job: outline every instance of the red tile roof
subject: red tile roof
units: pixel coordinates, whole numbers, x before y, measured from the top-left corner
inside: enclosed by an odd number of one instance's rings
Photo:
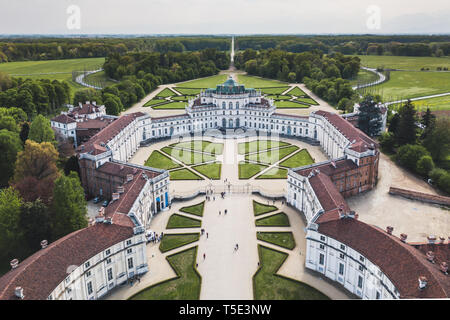
[[[450,277],[445,275],[437,270],[436,266],[427,261],[423,253],[411,246],[402,242],[397,238],[388,234],[380,229],[351,218],[337,219],[320,223],[318,231],[339,241],[352,248],[364,256],[381,269],[388,277],[399,291],[402,298],[446,298],[450,297]],[[418,290],[418,280],[419,276],[425,276],[428,280],[428,284],[426,288],[422,290]],[[449,248],[447,244],[445,249],[448,255]]]
[[[52,243],[45,249],[40,250],[20,263],[16,269],[11,270],[0,279],[0,299],[4,300],[13,299],[17,299],[14,294],[15,287],[19,286],[23,288],[26,300],[45,300],[50,294],[68,275],[67,271],[70,266],[79,266],[92,257],[115,244],[125,240],[133,236],[133,228],[128,227],[115,224],[108,224],[98,223],[94,225],[74,232]]]
[[[300,170],[294,171],[298,174],[304,176],[308,176],[312,170],[318,170],[323,173],[329,176],[349,171],[358,168],[358,167],[352,160],[348,159],[340,159],[342,160],[330,161],[314,164],[304,168],[298,169]],[[336,164],[333,167],[332,163]]]
[[[75,107],[72,112],[74,115],[75,113],[82,114],[89,114],[98,112],[99,106],[92,104],[82,104],[82,106]]]
[[[69,123],[75,123],[76,121],[72,118],[68,116],[65,114],[60,114],[60,115],[53,118],[50,120],[52,121],[60,123],[68,124]]]

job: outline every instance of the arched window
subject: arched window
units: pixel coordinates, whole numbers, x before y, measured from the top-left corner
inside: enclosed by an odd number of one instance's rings
[[[225,100],[222,104],[223,109],[227,108],[226,107],[226,105]]]
[[[236,108],[239,108],[239,101],[237,101],[236,104]]]
[[[229,102],[229,109],[233,109],[233,103],[231,102]]]

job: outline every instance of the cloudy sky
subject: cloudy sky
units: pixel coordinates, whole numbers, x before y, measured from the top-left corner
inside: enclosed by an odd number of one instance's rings
[[[450,0],[273,0],[93,0],[0,0],[0,34],[281,34],[354,33],[450,33]]]

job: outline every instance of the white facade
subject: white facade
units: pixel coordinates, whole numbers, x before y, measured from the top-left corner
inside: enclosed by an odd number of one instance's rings
[[[315,230],[314,225],[307,229],[306,241],[307,239],[306,267],[323,274],[328,278],[339,283],[352,293],[363,299],[400,299],[400,294],[388,277],[382,272],[378,266],[374,264],[358,252],[333,238],[324,235]]]
[[[128,279],[144,273],[148,271],[145,235],[142,233],[116,244],[97,254],[79,266],[74,266],[73,270],[68,270],[69,274],[52,292],[47,299],[51,300],[91,300],[98,299],[117,286],[123,283]]]
[[[77,124],[76,122],[72,122],[64,123],[52,120],[51,122],[51,126],[53,130],[62,135],[66,139],[70,137],[74,139],[75,143],[76,141],[76,132]]]

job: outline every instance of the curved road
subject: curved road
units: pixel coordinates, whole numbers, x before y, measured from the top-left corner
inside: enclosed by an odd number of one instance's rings
[[[91,85],[85,82],[84,81],[85,76],[99,72],[103,70],[104,69],[97,69],[99,70],[87,71],[85,72],[76,77],[75,82],[76,82],[81,85],[87,87],[92,88],[97,90],[101,90],[103,88],[92,85]]]

